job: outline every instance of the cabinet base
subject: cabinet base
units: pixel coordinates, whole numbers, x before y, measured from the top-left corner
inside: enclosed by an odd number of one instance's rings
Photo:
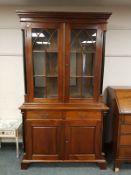
[[[102,159],[90,160],[28,160],[24,158],[23,159],[21,163],[21,169],[26,169],[28,168],[30,164],[35,163],[95,163],[99,166],[101,170],[103,170],[107,168],[107,165],[106,160]]]

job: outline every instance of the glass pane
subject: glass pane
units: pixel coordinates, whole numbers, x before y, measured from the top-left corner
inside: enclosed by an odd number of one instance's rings
[[[39,98],[50,98],[57,97],[58,95],[58,83],[57,79],[58,75],[58,47],[57,34],[57,30],[53,29],[32,29],[32,54],[33,60],[34,86],[34,97]]]
[[[79,98],[82,96],[82,92],[81,89],[82,91],[81,86],[81,79],[76,77],[71,77],[70,80],[70,96],[75,98]]]
[[[57,53],[47,53],[46,58],[47,58],[46,65],[46,75],[49,76],[58,76],[58,70],[57,57]]]
[[[43,77],[42,77],[36,76],[38,77],[34,77],[35,90],[34,93],[35,97],[40,98],[44,97],[43,98],[45,97],[45,89],[46,91],[45,84],[46,86],[45,82],[45,78]]]
[[[85,98],[92,97],[93,95],[93,79],[89,78],[82,78],[82,96]]]
[[[83,78],[79,77],[74,77],[72,78],[71,76],[70,81],[70,96],[74,98],[88,98],[93,96],[93,79],[82,77]]]
[[[36,28],[38,29],[32,29],[32,41],[33,51],[44,51],[53,52],[57,52],[57,30],[55,29],[40,29]]]
[[[53,77],[49,77],[46,79],[47,85],[47,97],[50,98],[57,97],[58,91],[57,85],[58,83],[58,79]]]
[[[38,52],[34,53],[36,52],[33,53],[33,58],[34,72],[34,76],[39,76],[37,75],[41,76],[40,75],[42,76],[43,75],[44,77],[45,73],[45,69],[46,71],[45,66],[45,58],[46,58],[45,54],[41,53],[36,53]]]
[[[73,97],[77,98],[80,97],[85,98],[92,97],[93,95],[93,85],[94,71],[94,67],[96,51],[96,30],[86,29],[75,29],[71,31],[71,44],[70,63],[70,96]],[[74,82],[77,84],[73,85],[72,86],[72,82]],[[78,95],[73,95],[76,94]]]

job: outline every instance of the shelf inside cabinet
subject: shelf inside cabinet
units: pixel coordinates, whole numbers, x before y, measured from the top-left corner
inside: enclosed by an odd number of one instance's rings
[[[96,51],[88,51],[76,50],[71,50],[70,53],[73,54],[96,54]]]
[[[71,92],[71,98],[92,98],[92,92],[91,94],[89,93],[84,96],[85,95],[79,95],[81,94]]]
[[[34,50],[31,52],[38,53],[58,53],[58,51],[56,50]]]
[[[58,78],[58,75],[46,75],[47,78]]]
[[[57,75],[34,75],[34,77],[39,77],[52,78],[57,78],[59,76]]]
[[[79,76],[71,75],[70,74],[70,78],[94,78],[94,76],[89,76],[87,75],[88,76],[85,75],[81,76],[77,75]]]
[[[34,75],[34,77],[46,77],[46,75]]]

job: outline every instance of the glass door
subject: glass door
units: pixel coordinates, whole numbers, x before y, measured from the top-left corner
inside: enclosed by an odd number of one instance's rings
[[[59,49],[58,31],[57,29],[47,28],[33,28],[32,31],[32,54],[33,68],[33,72],[34,92],[34,98],[47,98],[51,99],[58,98],[59,95],[58,90],[59,85],[58,84],[58,79],[59,69],[58,65],[59,53],[58,47]]]
[[[70,98],[91,98],[93,97],[94,85],[95,68],[96,52],[96,40],[97,30],[95,29],[72,29],[70,34],[71,38],[70,44],[71,42],[70,51],[70,86]]]

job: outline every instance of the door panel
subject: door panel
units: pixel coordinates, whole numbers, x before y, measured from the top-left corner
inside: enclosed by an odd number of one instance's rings
[[[74,154],[90,154],[94,153],[94,143],[95,139],[94,141],[95,131],[95,127],[87,127],[77,126],[73,126],[69,129],[71,129],[70,133],[71,141],[71,153]]]
[[[28,55],[27,66],[28,72],[27,79],[30,83],[28,88],[30,92],[29,95],[30,99],[37,102],[42,101],[42,102],[46,101],[46,102],[50,101],[54,102],[55,101],[62,101],[62,77],[63,71],[62,73],[63,61],[62,55],[63,47],[62,36],[60,35],[63,35],[63,24],[55,23],[44,23],[38,26],[34,24],[29,29],[28,34],[30,38],[28,41],[29,42]]]
[[[102,43],[103,31],[101,30],[101,26],[92,25],[88,24],[73,24],[69,23],[67,24],[66,25],[66,33],[67,39],[65,42],[66,58],[65,63],[66,61],[65,75],[66,73],[67,77],[65,81],[65,99],[68,101],[84,99],[90,99],[95,98],[97,100],[100,89],[101,65],[100,67],[102,60]],[[98,46],[99,43],[99,48]]]
[[[33,28],[32,31],[32,50],[34,77],[34,97],[37,98],[53,98],[58,97],[58,33],[57,29],[41,28]]]
[[[40,126],[35,127],[34,125],[33,130],[33,134],[32,132],[33,138],[33,153],[36,154],[56,154],[57,152],[57,146],[56,148],[58,137],[57,139],[58,133],[57,135],[59,128],[59,127],[48,126],[38,127]]]
[[[70,97],[75,98],[88,98],[93,96],[94,68],[96,49],[96,36],[97,30],[95,29],[80,28],[74,29],[75,28],[71,29],[71,33],[70,38],[71,36],[70,56]]]
[[[27,138],[26,143],[27,141],[28,158],[35,159],[52,160],[56,160],[61,159],[62,151],[63,134],[63,130],[61,126],[61,122],[54,121],[54,122],[41,120],[37,121],[33,120],[35,121],[28,121]],[[30,138],[30,142],[29,144],[28,138]]]
[[[100,145],[101,139],[100,133],[101,129],[101,123],[99,122],[98,121],[93,123],[93,122],[85,121],[78,123],[74,121],[73,123],[73,121],[68,125],[66,127],[66,142],[65,140],[66,146],[66,159],[75,159],[79,160],[94,159],[99,157],[100,159],[101,143]]]

